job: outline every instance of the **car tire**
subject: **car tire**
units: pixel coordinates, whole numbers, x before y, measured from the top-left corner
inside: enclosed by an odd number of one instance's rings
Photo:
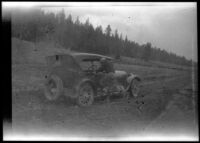
[[[137,98],[139,96],[140,86],[140,82],[142,82],[138,79],[136,78],[131,81],[130,92],[131,97]]]
[[[87,82],[85,82],[81,84],[78,90],[77,104],[82,107],[84,107],[92,105],[94,101],[95,91],[91,83]]]
[[[63,84],[61,78],[56,75],[51,75],[49,79],[48,78],[45,84],[44,91],[44,92],[46,99],[50,101],[54,101],[60,97],[63,92]]]

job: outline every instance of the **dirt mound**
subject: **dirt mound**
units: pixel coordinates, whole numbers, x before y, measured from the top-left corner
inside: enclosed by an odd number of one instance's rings
[[[18,39],[16,38],[12,38],[12,63],[15,64],[23,64],[40,63],[45,63],[45,56],[51,55],[55,53],[61,53],[59,52],[66,53],[70,52],[62,47],[57,48],[57,46],[52,42],[46,41],[35,43]]]

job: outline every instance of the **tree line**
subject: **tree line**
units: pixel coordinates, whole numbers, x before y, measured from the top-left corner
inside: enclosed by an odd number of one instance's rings
[[[192,61],[187,59],[183,56],[179,56],[174,53],[170,53],[165,50],[161,50],[160,48],[155,47],[154,48],[150,42],[141,45],[134,41],[129,40],[127,36],[123,36],[121,32],[120,34],[117,29],[114,29],[109,25],[103,30],[102,26],[100,25],[95,28],[93,26],[90,22],[88,18],[85,22],[81,23],[78,16],[74,21],[69,13],[68,17],[63,10],[56,14],[52,12],[47,13],[42,10],[38,8],[26,10],[17,9],[12,12],[12,36],[25,40],[35,42],[41,41],[45,39],[50,40],[63,47],[74,51],[94,53],[112,56],[119,58],[123,56],[140,59],[147,61],[151,60],[182,65],[191,65]]]

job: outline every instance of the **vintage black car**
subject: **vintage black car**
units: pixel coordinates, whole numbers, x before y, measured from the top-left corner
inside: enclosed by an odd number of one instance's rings
[[[89,106],[94,102],[94,98],[100,96],[120,95],[124,96],[128,94],[133,97],[138,96],[140,81],[142,80],[137,76],[132,73],[128,73],[124,71],[119,71],[115,70],[113,73],[99,72],[98,69],[100,65],[100,60],[103,58],[107,60],[113,65],[114,59],[110,57],[97,54],[83,53],[63,53],[61,54],[57,54],[46,57],[48,72],[45,76],[45,86],[44,90],[45,96],[48,100],[52,101],[57,99],[62,95],[76,99],[78,105],[83,106]]]

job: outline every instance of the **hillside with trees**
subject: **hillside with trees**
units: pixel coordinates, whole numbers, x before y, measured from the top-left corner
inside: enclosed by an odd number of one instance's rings
[[[191,66],[193,60],[188,60],[183,56],[179,56],[174,53],[170,53],[157,47],[153,47],[150,42],[141,45],[135,41],[129,40],[127,36],[121,34],[117,29],[113,29],[109,24],[104,30],[101,25],[94,28],[92,24],[90,23],[89,18],[82,24],[77,16],[75,21],[70,14],[66,16],[63,10],[56,14],[52,13],[46,13],[40,9],[33,9],[25,10],[17,9],[12,12],[12,37],[18,38],[22,40],[30,41],[34,43],[45,40],[53,41],[55,43],[55,47],[63,47],[70,50],[80,52],[85,52],[94,53],[112,56],[119,59],[121,55],[124,56],[139,59],[146,61],[157,61],[174,64]]]

